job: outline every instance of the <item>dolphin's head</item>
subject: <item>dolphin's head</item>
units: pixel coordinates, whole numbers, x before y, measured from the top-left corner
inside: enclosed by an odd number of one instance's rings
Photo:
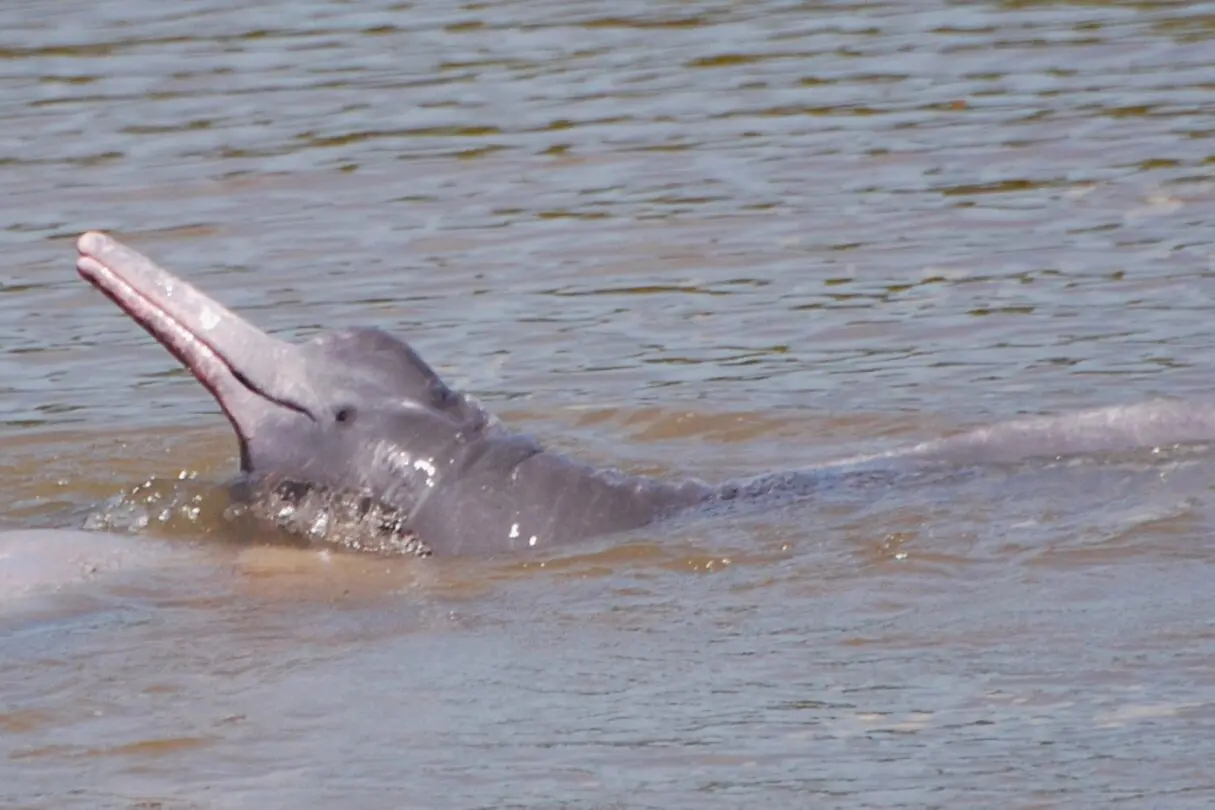
[[[469,446],[482,437],[490,422],[488,415],[472,401],[451,389],[407,343],[382,330],[359,328],[324,332],[301,344],[288,344],[276,355],[266,350],[268,337],[248,341],[221,356],[234,378],[236,397],[215,394],[239,436],[242,471],[252,476],[320,485],[364,493],[411,514],[450,467],[463,458]],[[189,361],[185,364],[202,377]]]
[[[387,505],[407,517],[415,513],[448,471],[466,461],[493,421],[473,400],[450,389],[408,344],[375,328],[328,331],[298,345],[272,337],[134,250],[101,233],[89,232],[78,239],[78,271],[179,359],[214,396],[232,424],[239,439],[241,470],[251,478],[352,492]]]

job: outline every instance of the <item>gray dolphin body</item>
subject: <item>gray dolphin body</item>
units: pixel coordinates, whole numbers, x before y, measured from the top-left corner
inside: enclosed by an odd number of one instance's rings
[[[165,570],[175,565],[193,569],[206,557],[193,548],[153,539],[91,531],[38,529],[0,531],[0,617],[18,612],[40,598],[63,593],[79,593],[85,584],[110,582],[125,573],[136,575]]]
[[[350,329],[325,333],[302,344],[288,343],[265,333],[134,250],[99,232],[88,232],[78,239],[78,271],[179,359],[214,396],[239,436],[242,479],[250,483],[250,500],[271,514],[295,516],[285,526],[327,540],[342,515],[374,519],[368,533],[344,536],[343,543],[356,548],[443,555],[527,549],[633,529],[702,506],[775,492],[812,494],[825,468],[772,475],[715,487],[694,479],[676,482],[597,469],[542,448],[535,440],[508,430],[469,397],[451,390],[408,344],[378,329]],[[878,455],[841,462],[837,469],[871,471],[925,463],[980,464],[1215,440],[1215,406],[1165,401],[1010,422]]]

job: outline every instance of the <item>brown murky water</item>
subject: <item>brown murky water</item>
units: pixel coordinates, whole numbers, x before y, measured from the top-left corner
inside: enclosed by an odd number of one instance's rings
[[[1214,464],[1208,451],[1173,451],[1000,470],[907,490],[835,493],[816,503],[623,538],[543,559],[415,563],[231,547],[212,536],[235,446],[211,399],[166,354],[74,275],[72,241],[85,228],[110,229],[273,330],[296,337],[330,325],[375,324],[401,331],[455,384],[473,391],[510,422],[596,462],[715,478],[806,464],[1015,415],[1212,391],[1215,337],[1215,5],[1208,3],[499,2],[10,2],[0,5],[0,229],[0,371],[5,525],[16,527],[104,527],[206,556],[7,612],[0,627],[0,806],[26,808],[387,808],[1209,807],[1215,800]]]

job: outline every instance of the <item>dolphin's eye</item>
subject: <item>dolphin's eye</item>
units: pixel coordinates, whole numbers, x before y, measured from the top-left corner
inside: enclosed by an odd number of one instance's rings
[[[450,388],[440,383],[432,388],[431,394],[434,407],[443,410],[454,405],[457,396]]]
[[[351,406],[342,406],[337,409],[334,416],[336,422],[340,424],[348,424],[354,421],[356,413],[355,408]]]

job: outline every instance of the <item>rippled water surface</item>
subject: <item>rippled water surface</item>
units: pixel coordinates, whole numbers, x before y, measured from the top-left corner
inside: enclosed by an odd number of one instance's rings
[[[507,422],[594,463],[715,480],[871,451],[1017,415],[1210,392],[1215,375],[1215,4],[1163,2],[786,3],[744,2],[254,3],[10,1],[0,5],[0,413],[5,526],[110,528],[147,567],[28,603],[9,598],[0,621],[0,806],[26,808],[385,808],[1209,807],[1215,800],[1215,495],[1211,452],[1184,448],[986,470],[925,486],[841,492],[796,506],[641,532],[544,557],[421,562],[233,545],[218,528],[236,444],[211,398],[172,358],[74,273],[72,240],[86,228],[111,230],[273,331],[296,338],[330,326],[377,325],[400,332],[454,384],[475,394]]]

